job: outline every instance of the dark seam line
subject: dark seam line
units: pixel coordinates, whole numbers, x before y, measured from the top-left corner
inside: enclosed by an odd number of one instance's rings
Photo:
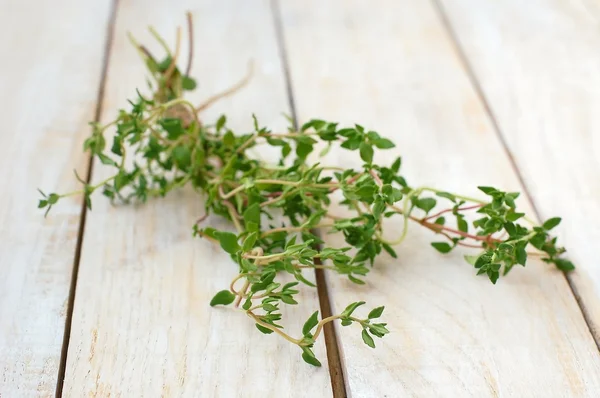
[[[458,37],[452,26],[442,5],[439,0],[432,0],[440,18],[451,40],[457,54],[463,65],[469,80],[481,102],[484,106],[486,112],[492,124],[495,133],[502,146],[505,153],[508,157],[513,171],[516,175],[531,206],[538,220],[542,220],[540,213],[516,162],[500,128],[496,118],[492,111],[487,99],[470,63],[469,62],[465,52],[459,44]],[[573,280],[569,274],[563,273],[569,287],[577,303],[583,318],[594,341],[598,350],[600,351],[600,334],[594,332],[596,329],[591,318],[591,314],[587,311],[583,300]]]
[[[62,397],[66,370],[67,357],[71,331],[76,289],[84,235],[87,212],[85,200],[82,200],[78,233],[70,284],[67,311],[63,336],[63,340],[57,379],[55,397]],[[106,37],[103,54],[103,62],[98,90],[94,117],[94,121],[98,122],[102,114],[106,80],[115,27],[115,23],[118,4],[118,0],[113,0],[107,24]],[[85,180],[87,185],[91,181],[93,166],[93,159],[91,155],[88,160],[87,174]]]
[[[340,354],[339,344],[333,323],[327,323],[323,328],[328,361],[331,385],[334,398],[346,398],[347,394],[342,362]],[[271,0],[271,7],[276,34],[277,43],[284,73],[287,93],[291,115],[295,130],[298,130],[298,122],[288,58],[285,46],[284,31],[282,23],[281,11],[278,0]],[[320,269],[315,269],[315,275],[319,302],[321,313],[321,319],[328,317],[332,315],[330,300],[324,272]],[[314,259],[316,265],[321,264],[319,258]],[[319,231],[311,231],[314,235],[319,236]],[[320,245],[314,245],[318,250]]]
[[[288,102],[294,129],[298,131],[298,121],[294,96],[293,91],[288,58],[286,50],[282,23],[281,18],[281,13],[278,0],[271,0],[271,7],[273,18],[276,36],[277,45],[280,56],[285,79],[285,83],[288,100]]]

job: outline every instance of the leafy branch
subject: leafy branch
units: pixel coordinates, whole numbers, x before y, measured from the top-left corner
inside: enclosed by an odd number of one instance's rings
[[[41,192],[39,207],[49,211],[61,198],[83,194],[88,208],[92,206],[91,196],[98,190],[113,202],[144,202],[153,197],[163,197],[174,190],[189,186],[205,198],[205,215],[193,224],[194,235],[219,245],[240,268],[228,287],[215,295],[210,305],[233,305],[252,319],[259,331],[268,334],[275,333],[301,349],[303,360],[312,365],[321,365],[311,349],[326,323],[338,321],[344,326],[359,324],[364,343],[374,348],[374,337],[380,338],[389,332],[385,323],[373,323],[382,315],[384,307],[374,308],[365,319],[356,317],[352,313],[365,302],[352,303],[341,313],[320,320],[315,311],[305,323],[299,339],[287,334],[280,322],[284,305],[297,305],[298,285],[316,286],[305,276],[307,271],[318,269],[339,274],[360,285],[383,250],[396,259],[395,247],[404,240],[411,224],[426,228],[440,238],[430,245],[443,254],[460,246],[479,250],[465,259],[481,274],[485,274],[494,283],[518,264],[524,266],[529,256],[536,256],[564,271],[573,270],[573,264],[562,256],[565,250],[549,232],[560,223],[560,218],[551,218],[539,226],[517,209],[516,200],[520,194],[489,187],[478,187],[487,199],[474,198],[429,187],[412,187],[401,173],[401,157],[388,166],[374,163],[375,151],[395,148],[394,142],[360,125],[340,127],[337,123],[313,119],[296,131],[292,126],[285,132],[274,132],[260,125],[254,116],[252,131],[236,135],[227,125],[227,118],[223,115],[212,125],[202,123],[198,114],[220,98],[233,94],[248,81],[248,76],[233,87],[197,105],[183,98],[184,92],[196,89],[197,83],[189,74],[193,58],[191,18],[188,14],[190,48],[185,73],[179,69],[181,32],[178,28],[175,52],[151,27],[151,32],[167,53],[160,61],[130,35],[131,41],[148,67],[152,96],[144,96],[138,90],[128,109],[120,109],[116,119],[105,125],[91,123],[92,131],[83,148],[104,165],[114,169],[114,175],[98,183],[91,184],[77,177],[84,187],[79,191],[63,194]],[[334,145],[359,155],[363,165],[357,170],[309,163],[307,159],[320,143],[326,145],[322,155]],[[248,154],[248,149],[267,144],[280,149],[280,158],[276,164],[269,164]],[[210,213],[231,220],[237,233],[202,225]],[[314,230],[342,233],[346,242],[344,247],[328,247]],[[330,214],[330,205],[335,195],[341,196],[341,205],[349,209],[350,217]],[[385,226],[396,220],[403,226],[398,237],[385,237]],[[283,275],[294,278],[294,282],[282,284]]]

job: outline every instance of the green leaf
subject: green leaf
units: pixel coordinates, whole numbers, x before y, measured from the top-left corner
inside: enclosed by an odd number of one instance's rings
[[[179,118],[163,118],[159,123],[163,129],[167,132],[167,136],[169,140],[174,140],[178,138],[183,135],[185,131]]]
[[[375,201],[372,209],[373,217],[377,220],[380,218],[381,214],[385,211],[386,207],[386,205],[381,198],[378,197]]]
[[[391,257],[396,258],[397,258],[397,255],[393,248],[388,244],[386,243],[382,243],[382,246],[383,248]]]
[[[219,131],[225,126],[226,122],[227,119],[225,115],[221,115],[217,121],[216,125],[215,127],[217,131]]]
[[[363,301],[358,301],[360,302],[356,302],[352,303],[346,307],[344,311],[341,314],[342,317],[348,317],[360,306],[365,304],[365,302]]]
[[[434,222],[436,224],[441,225],[445,225],[445,217],[441,216],[442,217],[438,217]]]
[[[450,200],[454,203],[456,202],[456,198],[453,194],[446,192],[436,192],[436,194],[439,198],[440,197],[446,198]]]
[[[318,311],[315,311],[308,319],[303,326],[302,331],[303,335],[307,335],[318,323],[319,322],[318,317]]]
[[[437,202],[435,199],[431,198],[421,198],[417,200],[415,205],[419,208],[423,210],[427,213],[428,213],[436,206]]]
[[[234,254],[240,250],[240,245],[239,247],[237,236],[230,232],[219,232],[217,236],[219,240],[221,246],[224,250],[230,254]]]
[[[553,261],[556,266],[559,270],[567,272],[570,271],[574,270],[575,268],[574,264],[570,261],[565,259],[558,258]]]
[[[190,91],[194,90],[197,86],[197,85],[196,81],[192,78],[188,76],[182,76],[182,88],[185,90]]]
[[[527,253],[524,247],[517,247],[515,254],[517,263],[524,266],[527,260]]]
[[[265,334],[269,334],[273,333],[273,330],[270,329],[262,326],[257,323],[255,325],[258,330]]]
[[[380,306],[375,308],[369,312],[368,317],[370,319],[379,318],[382,314],[384,310],[385,307],[384,306]]]
[[[395,144],[391,141],[388,139],[384,138],[381,138],[374,140],[373,143],[377,148],[382,149],[387,149],[394,148],[395,146]]]
[[[59,195],[55,193],[50,193],[52,194],[49,194],[47,199],[49,204],[52,205],[57,203],[60,198],[60,196]]]
[[[313,151],[313,145],[305,142],[298,142],[296,149],[296,153],[299,158],[304,159]]]
[[[553,217],[555,218],[551,218],[544,222],[542,226],[545,230],[550,230],[559,225],[561,221],[561,218],[559,217]]]
[[[277,306],[271,304],[265,303],[267,304],[262,304],[262,308],[267,312],[272,312],[277,310],[278,309]]]
[[[305,362],[311,365],[318,367],[322,366],[321,365],[320,361],[316,358],[314,353],[307,347],[301,347],[303,351],[302,357]]]
[[[363,161],[367,163],[372,163],[373,159],[374,152],[372,147],[368,144],[364,142],[360,144],[360,156]]]
[[[432,242],[431,245],[432,246],[437,250],[442,253],[447,253],[451,251],[452,250],[452,246],[445,242]]]
[[[179,145],[172,150],[173,159],[178,168],[183,171],[187,171],[191,164],[191,152],[188,147],[183,145]]]
[[[252,233],[248,235],[244,241],[242,248],[243,251],[246,252],[250,251],[254,246],[258,238],[258,232],[252,232]]]
[[[210,306],[221,305],[228,305],[232,303],[235,299],[236,297],[237,296],[228,290],[223,290],[221,291],[220,291],[214,296],[210,302]]]
[[[468,223],[463,219],[465,218],[459,217],[461,218],[457,218],[457,225],[459,230],[466,233],[468,232]]]
[[[391,169],[394,173],[398,173],[399,169],[400,169],[402,160],[401,157],[398,157],[394,162],[391,167]]]
[[[506,214],[506,219],[509,221],[514,222],[516,221],[525,215],[524,213],[522,213],[510,212]]]
[[[247,311],[248,310],[251,308],[252,304],[251,296],[249,296],[245,301],[243,305],[242,306],[243,309]]]
[[[484,186],[479,186],[478,189],[488,195],[490,195],[498,191],[497,190],[497,189],[492,187]]]
[[[226,132],[222,139],[223,145],[225,145],[227,147],[232,147],[235,143],[235,137],[232,131],[230,130]]]
[[[354,283],[360,285],[364,285],[365,283],[364,281],[355,277],[351,275],[348,275],[348,279]]]
[[[373,339],[368,333],[366,329],[363,329],[362,334],[362,338],[365,344],[372,348],[375,348],[375,344]]]
[[[46,200],[39,200],[38,207],[39,208],[43,208],[47,206],[48,205],[48,201]]]
[[[97,156],[100,160],[102,164],[111,166],[118,167],[117,163],[112,159],[105,155],[101,153],[98,153]]]
[[[479,256],[475,255],[464,255],[464,258],[469,264],[474,266]]]
[[[251,205],[244,211],[243,216],[244,221],[246,224],[251,222],[260,225],[260,205],[257,203],[255,203]]]
[[[496,283],[499,277],[499,272],[495,271],[488,271],[488,276],[490,280],[493,284],[497,284]]]

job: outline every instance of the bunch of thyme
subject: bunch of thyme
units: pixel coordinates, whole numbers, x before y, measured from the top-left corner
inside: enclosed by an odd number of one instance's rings
[[[396,258],[395,246],[403,241],[411,223],[425,227],[442,240],[430,243],[438,252],[447,253],[459,246],[479,249],[478,254],[464,257],[481,274],[486,274],[493,283],[517,264],[524,266],[532,253],[563,271],[574,269],[573,263],[560,256],[565,251],[548,232],[560,223],[560,218],[552,218],[538,226],[517,209],[515,202],[519,194],[488,187],[478,187],[488,199],[482,200],[427,187],[412,187],[400,173],[401,158],[388,165],[374,164],[374,151],[394,148],[393,142],[359,125],[340,127],[337,123],[312,119],[297,131],[291,126],[287,132],[274,132],[260,125],[254,117],[253,131],[237,135],[227,127],[226,117],[222,116],[212,125],[203,124],[197,115],[220,97],[234,93],[244,82],[198,106],[184,99],[183,93],[196,88],[196,81],[189,75],[192,59],[192,22],[188,13],[190,52],[185,73],[179,69],[180,29],[174,53],[155,31],[150,29],[167,54],[161,61],[130,37],[145,62],[152,78],[153,96],[145,97],[138,91],[128,110],[120,110],[116,119],[104,126],[93,122],[91,136],[85,141],[84,149],[103,164],[116,170],[112,176],[96,184],[90,184],[82,180],[83,190],[64,194],[44,194],[38,205],[48,212],[61,198],[83,193],[88,209],[92,206],[91,195],[98,189],[113,202],[144,202],[188,185],[205,197],[206,215],[193,225],[194,234],[220,246],[238,266],[238,272],[227,289],[217,292],[209,305],[234,305],[251,318],[260,332],[277,334],[301,348],[303,360],[312,365],[321,366],[312,349],[326,323],[339,320],[343,326],[355,324],[360,327],[363,340],[369,347],[375,347],[373,336],[380,338],[389,332],[385,323],[377,323],[385,307],[373,308],[364,319],[353,315],[362,302],[351,303],[339,314],[320,319],[317,310],[308,318],[298,338],[288,335],[280,323],[282,307],[297,304],[298,284],[316,286],[303,276],[306,271],[321,269],[343,275],[356,284],[364,284],[363,279],[382,250]],[[347,169],[306,163],[319,141],[358,153],[363,162],[361,169]],[[250,148],[264,144],[280,148],[279,163],[271,165],[248,154]],[[210,213],[224,217],[235,225],[236,233],[200,226]],[[397,217],[404,229],[397,239],[389,240],[383,237],[383,219]],[[317,230],[343,233],[346,247],[327,247],[317,234]],[[351,216],[344,217],[331,214],[329,208],[334,191],[343,196],[341,204],[350,210]],[[290,274],[296,281],[282,284],[282,274]],[[109,128],[116,130],[110,142],[104,137]],[[466,216],[469,212],[478,215],[476,219]]]

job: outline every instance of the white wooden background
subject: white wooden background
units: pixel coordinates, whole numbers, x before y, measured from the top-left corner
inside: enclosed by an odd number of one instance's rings
[[[1,9],[0,126],[0,397],[284,397],[596,397],[600,395],[600,269],[596,252],[600,238],[600,5],[588,0],[430,0],[228,0],[87,0],[5,0]],[[174,37],[174,27],[183,24],[187,9],[195,18],[196,61],[193,71],[201,86],[191,99],[198,101],[224,88],[244,74],[248,59],[254,59],[255,75],[248,88],[205,113],[206,119],[227,112],[234,128],[248,129],[253,111],[265,125],[284,127],[282,112],[295,114],[301,122],[313,117],[366,125],[395,140],[397,148],[384,156],[402,155],[409,180],[472,194],[482,184],[523,191],[520,204],[538,218],[564,217],[558,232],[578,268],[568,276],[534,261],[493,286],[484,278],[476,278],[459,253],[442,257],[427,246],[431,235],[415,229],[401,249],[400,260],[381,259],[362,288],[332,276],[319,288],[329,296],[334,312],[355,299],[384,304],[391,333],[372,351],[353,332],[337,329],[338,354],[328,363],[324,341],[315,348],[324,366],[318,370],[301,362],[297,348],[275,337],[262,335],[240,314],[208,307],[209,298],[230,280],[235,268],[228,258],[204,241],[191,239],[189,227],[203,206],[185,192],[138,208],[113,207],[98,197],[93,212],[82,212],[81,197],[61,202],[47,220],[36,210],[37,188],[66,191],[76,187],[72,169],[85,176],[90,162],[80,150],[91,119],[108,120],[143,81],[142,65],[125,37],[128,30],[147,43],[146,25],[153,24],[165,37]],[[320,304],[316,291],[305,295],[293,318],[304,319]],[[100,179],[104,170],[94,166],[93,179]]]

